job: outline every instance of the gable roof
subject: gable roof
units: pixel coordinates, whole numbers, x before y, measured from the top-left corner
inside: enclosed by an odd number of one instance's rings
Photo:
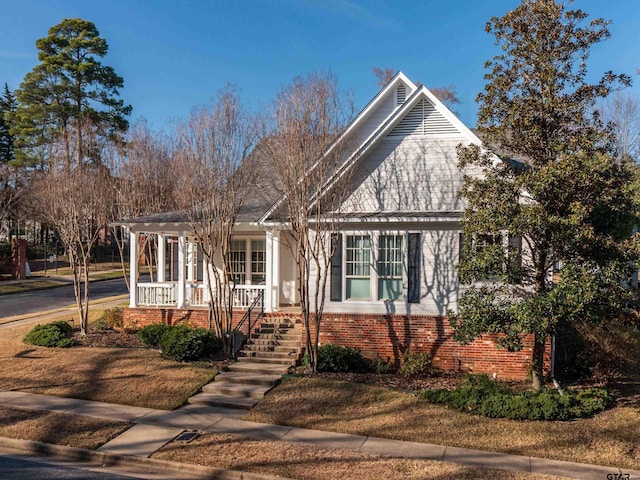
[[[390,90],[398,86],[401,81],[415,88],[402,104],[398,105],[354,151],[327,181],[321,191],[325,192],[334,187],[337,181],[351,169],[386,137],[396,132],[396,136],[404,136],[411,133],[415,128],[422,128],[424,133],[429,129],[435,130],[437,135],[454,135],[458,137],[462,137],[471,143],[482,145],[482,141],[425,86],[416,86],[402,72],[398,72],[392,79],[351,123],[334,143],[340,142],[366,118],[366,114],[372,110]],[[278,206],[284,200],[284,196],[268,211],[262,217],[258,223],[268,222]],[[435,122],[430,125],[426,124],[425,109],[435,114]],[[422,111],[420,118],[413,111],[417,108]],[[407,118],[411,121],[402,124]],[[331,147],[326,152],[330,153]]]

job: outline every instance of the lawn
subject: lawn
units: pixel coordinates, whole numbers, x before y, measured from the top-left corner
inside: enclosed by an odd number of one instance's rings
[[[162,358],[158,351],[138,348],[111,348],[77,347],[65,349],[39,347],[23,344],[22,339],[32,326],[1,331],[0,340],[0,389],[14,390],[58,396],[164,409],[174,409],[181,405],[203,385],[209,382],[215,375],[215,370],[176,362]]]
[[[637,400],[590,418],[564,422],[515,421],[474,416],[431,404],[410,394],[358,383],[352,383],[326,378],[295,378],[285,380],[280,386],[270,392],[244,419],[253,421],[356,434],[477,449],[634,469],[640,468],[640,405]]]
[[[126,423],[101,420],[87,417],[32,410],[27,410],[5,407],[0,407],[0,436],[37,441],[88,449],[95,449],[107,442],[131,426]]]
[[[319,478],[349,480],[374,479],[396,480],[409,479],[425,479],[454,480],[486,478],[497,479],[540,480],[558,478],[550,476],[465,466],[451,463],[423,460],[389,458],[367,453],[343,449],[326,449],[292,442],[259,440],[236,435],[228,435],[217,434],[203,436],[186,445],[171,443],[153,455],[153,458],[189,463],[194,463],[221,468],[281,476],[290,478],[315,480]]]

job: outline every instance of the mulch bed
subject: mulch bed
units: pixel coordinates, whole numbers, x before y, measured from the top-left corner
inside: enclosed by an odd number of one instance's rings
[[[412,377],[391,373],[387,374],[369,373],[318,373],[319,378],[330,378],[350,382],[361,383],[396,390],[413,392],[425,389],[437,389],[442,388],[451,389],[459,387],[464,383],[465,376],[460,374],[434,372],[430,377]]]
[[[109,348],[151,348],[140,341],[136,333],[131,333],[109,329],[110,330],[90,331],[87,335],[83,336],[79,332],[75,332],[73,337],[78,346],[86,347]],[[212,368],[220,371],[224,371],[231,361],[223,355],[225,354],[221,354],[217,357],[212,359],[206,359],[188,362],[194,366],[204,368]]]
[[[88,335],[82,336],[78,331],[74,335],[74,339],[78,345],[89,347],[125,348],[147,348],[138,338],[136,334],[129,333],[112,330],[103,330],[101,331],[89,331]]]

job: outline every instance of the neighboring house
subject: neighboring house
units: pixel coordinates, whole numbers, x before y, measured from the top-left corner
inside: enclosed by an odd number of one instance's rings
[[[359,348],[365,356],[401,361],[404,351],[431,353],[434,366],[447,370],[497,373],[499,377],[520,378],[528,375],[532,341],[528,339],[522,352],[512,353],[495,348],[494,336],[487,335],[467,346],[458,345],[451,337],[452,330],[446,318],[447,310],[456,310],[460,286],[457,273],[460,251],[460,221],[465,204],[458,194],[464,175],[457,167],[456,147],[460,144],[481,144],[480,140],[425,87],[416,85],[400,71],[371,101],[347,128],[351,138],[356,138],[350,188],[346,200],[338,209],[341,220],[337,251],[333,258],[320,339],[321,344],[335,343]],[[160,322],[174,322],[186,316],[194,324],[206,325],[207,319],[204,265],[196,243],[192,241],[185,216],[178,213],[162,213],[121,222],[131,231],[131,297],[124,321],[141,325]],[[257,295],[263,295],[266,315],[281,314],[295,315],[297,301],[295,264],[287,244],[287,230],[271,214],[279,196],[267,186],[258,184],[255,193],[243,207],[237,222],[230,260],[234,271],[234,308],[246,309]],[[139,235],[158,235],[158,283],[136,283]],[[254,155],[258,178],[268,178],[267,166]],[[465,171],[466,175],[480,175],[481,171]]]

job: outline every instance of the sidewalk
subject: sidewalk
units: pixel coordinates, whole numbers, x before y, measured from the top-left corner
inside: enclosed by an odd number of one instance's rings
[[[239,418],[245,412],[194,405],[188,405],[173,411],[169,411],[50,396],[14,391],[0,390],[0,405],[16,408],[33,409],[133,423],[132,427],[98,449],[99,454],[141,458],[148,457],[186,430],[195,430],[202,434],[211,433],[236,434],[262,439],[302,443],[316,447],[346,449],[399,458],[437,460],[473,466],[562,476],[587,480],[601,480],[612,474],[622,475],[616,478],[640,478],[640,471],[624,470],[608,467],[454,447],[394,440],[376,437],[355,435],[244,421]],[[0,438],[0,446],[8,446],[6,442],[12,440]]]

